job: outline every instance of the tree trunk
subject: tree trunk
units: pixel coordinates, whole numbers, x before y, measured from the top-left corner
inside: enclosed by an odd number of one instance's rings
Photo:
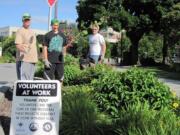
[[[138,41],[134,42],[133,41],[131,48],[130,47],[131,57],[131,65],[136,65],[138,62]]]
[[[168,49],[168,45],[166,36],[164,36],[163,43],[163,50],[162,48],[163,57],[162,64],[166,64],[167,53]]]
[[[127,34],[130,39],[132,44],[130,48],[130,56],[128,57],[131,57],[127,60],[125,61],[128,61],[128,64],[133,65],[135,65],[139,63],[138,54],[138,45],[140,40],[144,33],[144,31],[140,31],[139,29],[139,31],[133,30],[129,33],[127,33]]]

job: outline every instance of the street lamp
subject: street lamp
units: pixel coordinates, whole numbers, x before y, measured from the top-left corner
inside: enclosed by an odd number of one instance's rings
[[[121,48],[120,46],[121,50],[121,60],[120,64],[122,65],[123,61],[123,43],[124,37],[126,33],[126,31],[127,30],[123,29],[121,31]]]

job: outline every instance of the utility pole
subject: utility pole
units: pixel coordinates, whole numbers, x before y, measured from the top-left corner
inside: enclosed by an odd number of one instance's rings
[[[54,16],[57,20],[58,16],[58,0],[56,0],[55,7],[55,11]]]
[[[51,26],[50,28],[51,23],[50,25],[51,21],[52,17],[51,19],[52,15],[51,17],[52,11],[52,7],[49,7],[49,11],[48,20],[48,31],[50,31]]]
[[[52,15],[51,17],[52,13],[52,9],[54,5],[57,1],[58,0],[47,0],[49,6],[49,10],[48,21],[48,31],[50,31],[50,26]]]

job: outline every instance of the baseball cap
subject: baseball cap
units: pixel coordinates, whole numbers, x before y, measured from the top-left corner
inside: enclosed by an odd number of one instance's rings
[[[52,19],[51,21],[51,25],[59,25],[59,20],[57,19]]]
[[[25,20],[30,20],[31,19],[31,15],[28,13],[24,13],[22,17],[23,22]]]

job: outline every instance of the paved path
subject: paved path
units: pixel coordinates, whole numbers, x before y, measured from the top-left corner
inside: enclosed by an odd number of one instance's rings
[[[180,97],[180,81],[168,79],[162,78],[158,79],[163,82],[170,87],[171,90],[176,92],[177,96]]]
[[[16,65],[13,63],[9,63],[11,64],[0,64],[0,81],[1,85],[3,83],[9,82],[13,82],[17,80],[16,69]]]

